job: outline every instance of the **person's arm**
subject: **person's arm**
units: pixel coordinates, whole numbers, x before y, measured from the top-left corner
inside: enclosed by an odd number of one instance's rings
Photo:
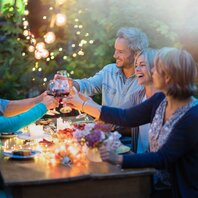
[[[35,105],[42,101],[44,96],[47,94],[45,92],[40,95],[36,97],[27,99],[17,100],[11,100],[7,106],[6,110],[5,108],[4,116],[13,116],[24,112],[28,110],[34,106]]]
[[[6,117],[2,116],[0,118],[0,132],[14,132],[27,125],[35,121],[41,117],[47,112],[47,107],[42,103],[40,103],[36,105],[28,111],[24,113],[14,116],[10,117]]]
[[[10,117],[0,116],[0,132],[12,132],[16,131],[21,128],[35,121],[43,116],[47,111],[47,110],[52,109],[58,106],[59,102],[58,99],[57,99],[52,96],[45,95],[40,103],[36,105],[29,110],[23,113],[19,114],[15,116]]]
[[[76,88],[76,89],[82,93],[87,95],[88,96],[92,96],[94,95],[102,92],[102,84],[104,76],[107,71],[108,65],[105,67],[94,75],[94,76],[87,78],[81,79],[77,79],[73,80],[73,84]]]
[[[152,117],[154,114],[156,109],[162,100],[163,100],[164,96],[162,93],[157,93],[159,94],[156,94],[144,102],[140,104],[130,108],[126,109],[113,108],[113,107],[102,106],[101,111],[101,113],[99,119],[106,122],[123,126],[134,127],[139,126],[144,124],[149,123],[152,121]],[[88,105],[86,102],[86,106]],[[85,112],[88,113],[90,112]]]
[[[177,160],[186,155],[190,157],[190,153],[196,147],[198,140],[198,135],[197,131],[198,127],[198,113],[195,112],[197,110],[193,109],[195,116],[191,114],[193,112],[188,112],[176,125],[170,134],[168,138],[166,143],[156,152],[132,155],[127,155],[123,156],[123,160],[122,165],[123,168],[147,167],[160,168],[168,168],[172,166]]]

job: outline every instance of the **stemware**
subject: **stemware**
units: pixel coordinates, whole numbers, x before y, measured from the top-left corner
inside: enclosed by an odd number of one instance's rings
[[[61,70],[57,71],[57,74],[61,75],[68,78],[69,76],[68,72],[65,70]],[[79,119],[84,118],[88,115],[83,113],[79,110],[78,109],[78,114],[80,114],[76,116],[76,119]],[[64,111],[64,107],[60,109],[62,109],[62,111]],[[65,107],[66,109],[66,111],[68,111],[67,108],[69,107]]]

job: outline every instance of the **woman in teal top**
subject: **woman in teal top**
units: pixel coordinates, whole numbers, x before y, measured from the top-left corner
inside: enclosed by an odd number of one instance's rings
[[[3,132],[14,132],[27,125],[35,121],[40,118],[46,113],[48,109],[50,109],[54,108],[58,106],[58,100],[51,96],[49,96],[45,94],[41,94],[39,97],[31,99],[26,99],[18,101],[12,101],[8,102],[2,109],[5,111],[1,112],[4,116],[0,116],[0,133]],[[35,104],[37,100],[38,104],[35,105]],[[32,107],[28,109],[27,111],[27,107]],[[9,117],[6,117],[10,115],[13,115]]]

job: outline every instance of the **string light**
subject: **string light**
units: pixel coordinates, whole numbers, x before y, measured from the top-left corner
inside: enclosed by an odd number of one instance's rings
[[[54,33],[55,32],[48,32],[44,37],[45,42],[49,44],[53,43],[55,41],[56,37]]]
[[[24,13],[24,17],[22,18],[23,22],[23,30],[24,28],[23,34],[27,40],[29,40],[30,45],[28,46],[28,50],[30,53],[34,53],[34,56],[36,60],[44,59],[47,63],[48,62],[56,58],[57,55],[61,55],[62,53],[62,61],[71,60],[67,58],[75,58],[78,56],[84,56],[85,54],[84,49],[83,51],[83,46],[87,44],[87,43],[92,44],[94,43],[94,40],[90,39],[88,41],[84,38],[90,36],[88,32],[84,33],[83,30],[83,26],[79,19],[80,19],[80,17],[76,17],[73,22],[75,22],[73,27],[75,30],[74,34],[81,37],[77,43],[72,43],[71,45],[72,49],[73,47],[72,54],[68,55],[62,52],[64,48],[59,46],[58,50],[55,50],[55,53],[51,52],[47,49],[48,46],[50,50],[50,44],[54,43],[56,40],[56,36],[54,30],[52,29],[56,27],[61,27],[65,25],[67,20],[67,18],[65,14],[61,13],[59,13],[58,9],[67,1],[65,0],[55,0],[55,6],[50,6],[48,9],[51,11],[56,11],[56,14],[52,13],[52,16],[50,17],[47,15],[43,15],[41,19],[45,20],[49,19],[50,22],[49,27],[50,31],[46,32],[43,38],[44,42],[40,41],[41,42],[37,42],[36,38],[34,36],[31,32],[29,27],[29,23],[27,19],[26,18],[27,15],[29,15],[29,11],[26,9]],[[38,63],[37,61],[35,65],[32,69],[32,71],[36,71],[37,68],[39,72],[43,71],[42,67],[38,68]],[[78,15],[82,14],[83,10],[78,10]],[[28,0],[24,0],[25,3],[28,4]],[[70,74],[74,74],[74,71],[71,71]],[[21,38],[17,38],[18,42]],[[25,56],[25,53],[21,55]],[[46,79],[47,82],[47,78],[43,78]],[[45,82],[44,79],[43,82]],[[47,46],[45,45],[48,44]],[[34,80],[36,79],[31,79]]]
[[[55,20],[56,25],[60,27],[65,25],[66,21],[66,16],[64,14],[60,14],[60,13],[56,15],[56,22]]]

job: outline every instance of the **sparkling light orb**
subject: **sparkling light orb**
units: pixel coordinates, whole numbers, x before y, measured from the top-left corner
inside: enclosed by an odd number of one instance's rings
[[[40,52],[36,50],[35,53],[35,58],[39,60],[40,58],[41,60],[42,56]]]
[[[39,42],[38,44],[37,42],[36,49],[39,51],[43,51],[41,50],[45,49],[45,43],[43,42]]]
[[[43,58],[47,58],[49,55],[49,51],[45,49],[44,48],[41,52],[41,54]]]
[[[55,21],[56,25],[60,27],[65,25],[66,21],[66,16],[63,14],[60,13],[56,15],[56,20]]]
[[[48,32],[44,37],[45,42],[49,44],[53,43],[55,41],[56,37],[54,33],[55,32]]]
[[[34,52],[35,49],[34,46],[30,45],[28,48],[29,53],[30,52]]]

